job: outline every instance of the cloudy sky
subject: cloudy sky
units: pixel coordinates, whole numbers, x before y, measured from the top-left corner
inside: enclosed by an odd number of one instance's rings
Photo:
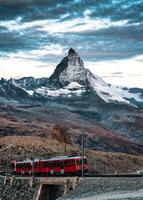
[[[100,76],[109,83],[132,87],[143,87],[143,0],[0,0],[0,77],[10,78],[11,77],[33,76],[38,77],[48,77],[53,71],[55,67],[66,54],[69,48],[72,47],[76,50],[84,61],[86,67],[90,69],[94,73]]]

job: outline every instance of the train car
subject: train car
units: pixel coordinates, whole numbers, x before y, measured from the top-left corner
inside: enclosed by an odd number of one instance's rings
[[[29,176],[32,172],[32,160],[24,160],[26,161],[22,161],[16,162],[15,173],[18,174],[24,174],[22,175],[29,174]]]
[[[35,175],[54,176],[63,176],[70,175],[68,176],[77,175],[81,175],[83,166],[84,172],[88,172],[89,167],[88,162],[86,157],[84,157],[83,162],[84,160],[84,165],[82,162],[82,157],[80,156],[61,156],[57,157],[53,157],[49,159],[42,160],[36,159],[38,160],[34,160],[34,164],[32,160],[28,160],[19,162],[16,162],[15,168],[15,172],[16,174],[31,175],[32,173],[32,167]]]
[[[42,174],[55,175],[81,175],[82,171],[82,157],[80,156],[73,157],[69,156],[62,156],[58,157],[54,157],[46,160],[41,160],[40,163],[40,171]],[[84,163],[83,168],[84,166],[84,172],[87,172],[88,170],[88,164],[87,159],[88,158],[84,157]]]

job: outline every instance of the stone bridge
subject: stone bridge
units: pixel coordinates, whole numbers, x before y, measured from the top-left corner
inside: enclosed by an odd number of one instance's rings
[[[37,177],[33,179],[32,177],[21,177],[7,176],[9,177],[4,176],[0,176],[0,200],[49,200],[54,200],[66,195],[68,191],[73,189],[78,185],[80,181],[80,177]]]

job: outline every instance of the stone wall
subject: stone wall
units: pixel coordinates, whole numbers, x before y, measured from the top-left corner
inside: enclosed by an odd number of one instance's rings
[[[37,193],[39,187],[39,183],[36,179],[33,181],[29,179],[19,178],[10,178],[0,177],[0,200],[34,200],[36,199]]]

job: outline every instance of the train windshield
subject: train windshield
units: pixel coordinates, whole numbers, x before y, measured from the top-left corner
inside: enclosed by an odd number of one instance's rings
[[[77,165],[82,165],[82,159],[78,160],[77,161]],[[87,164],[87,160],[88,159],[84,158],[84,164]]]

